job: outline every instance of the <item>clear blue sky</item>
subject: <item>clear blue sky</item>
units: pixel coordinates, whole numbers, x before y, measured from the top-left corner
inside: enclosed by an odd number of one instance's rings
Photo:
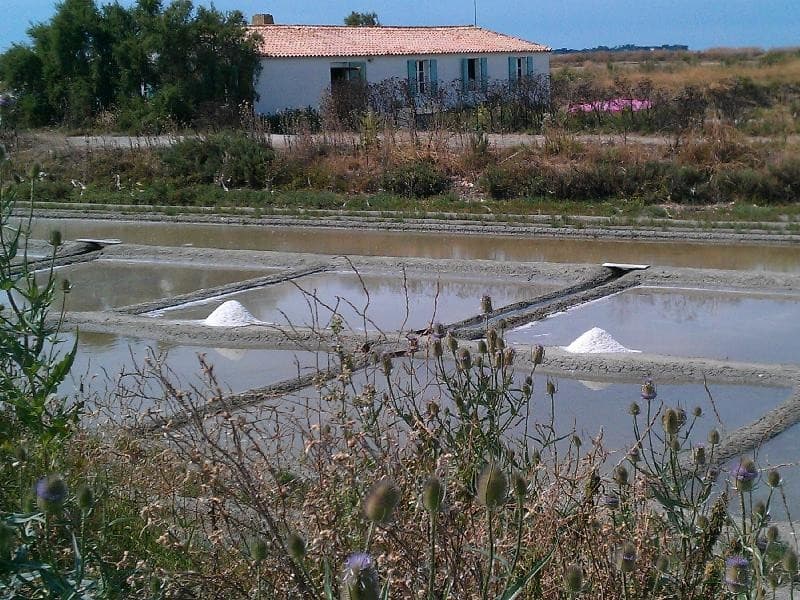
[[[481,26],[552,46],[578,48],[600,45],[683,43],[694,49],[722,46],[748,46],[775,47],[800,45],[800,0],[554,0],[547,2],[527,0],[478,0],[478,22]],[[248,17],[255,12],[268,12],[274,15],[277,23],[339,24],[350,11],[377,12],[382,23],[388,25],[472,24],[473,20],[473,0],[438,0],[423,2],[416,0],[215,0],[214,5],[222,11],[239,9]],[[0,0],[0,51],[26,39],[25,32],[30,23],[49,20],[55,9],[54,0]],[[195,0],[195,4],[210,4],[209,0]],[[121,0],[122,4],[129,5],[132,0]]]

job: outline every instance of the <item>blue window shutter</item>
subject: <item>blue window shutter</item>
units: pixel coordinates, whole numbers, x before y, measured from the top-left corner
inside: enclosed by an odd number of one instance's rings
[[[348,64],[352,68],[358,69],[359,80],[365,82],[366,82],[366,72],[367,62],[352,62]]]
[[[528,56],[527,59],[527,76],[531,77],[532,76],[534,75],[534,60],[532,56]]]
[[[511,83],[516,80],[516,57],[508,57],[508,78]]]
[[[461,62],[461,74],[462,88],[462,92],[466,92],[468,89],[468,59],[462,57]]]
[[[481,88],[483,92],[487,91],[488,87],[488,62],[487,58],[480,58],[481,82]]]
[[[418,87],[416,66],[417,60],[408,60],[407,62],[408,82],[410,93],[415,96],[417,95],[418,91]]]
[[[432,58],[429,62],[429,68],[430,88],[431,94],[436,94],[438,90],[438,81],[437,60]]]

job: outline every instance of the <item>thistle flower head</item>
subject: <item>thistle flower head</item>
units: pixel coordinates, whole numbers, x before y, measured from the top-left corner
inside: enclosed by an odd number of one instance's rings
[[[445,490],[443,483],[438,477],[433,476],[427,480],[423,488],[422,499],[423,506],[429,513],[435,513],[439,511],[441,507],[444,498]]]
[[[545,354],[545,349],[540,343],[534,346],[532,353],[532,361],[534,365],[539,365],[543,362]]]
[[[732,556],[725,561],[726,566],[724,580],[726,585],[731,592],[738,593],[747,589],[749,584],[749,562],[745,557],[739,556]]]
[[[485,354],[488,352],[488,348],[485,340],[479,340],[477,345],[478,351],[481,354]]]
[[[442,343],[440,339],[435,339],[432,344],[432,349],[433,355],[436,359],[443,357],[443,348]]]
[[[66,483],[60,475],[53,474],[38,480],[35,488],[38,505],[43,512],[53,513],[59,511],[65,500],[68,494],[68,489]]]
[[[472,365],[472,361],[470,351],[466,348],[461,348],[458,352],[457,357],[458,365],[462,370],[467,371],[471,369]]]
[[[256,562],[260,562],[266,559],[268,551],[268,544],[265,539],[255,536],[249,539],[247,545],[251,558]]]
[[[446,343],[448,348],[452,354],[455,354],[458,349],[458,343],[457,339],[453,336],[452,332],[448,332],[445,338]]]
[[[302,561],[306,554],[306,542],[303,537],[296,533],[289,534],[287,541],[287,548],[290,556],[296,561]]]
[[[600,500],[604,506],[612,510],[614,510],[618,508],[620,504],[620,500],[618,496],[614,494],[607,494],[602,496]]]
[[[94,494],[92,489],[87,485],[82,485],[78,490],[76,497],[79,508],[84,512],[88,512],[94,505]]]
[[[767,476],[767,483],[770,487],[775,488],[781,486],[781,478],[780,473],[776,470],[770,470]]]
[[[641,388],[641,395],[642,399],[649,401],[655,399],[657,396],[657,391],[655,383],[649,378],[642,383]]]
[[[766,536],[767,541],[771,543],[776,542],[779,538],[779,530],[774,524],[767,529]]]
[[[629,480],[629,472],[624,466],[620,465],[614,469],[613,474],[613,478],[616,483],[620,486],[624,486],[628,484]]]
[[[353,553],[345,562],[341,582],[341,600],[379,600],[379,583],[377,570],[371,557],[365,553]]]
[[[493,312],[492,300],[490,295],[483,295],[481,298],[481,310],[483,314],[488,314]]]
[[[578,564],[573,564],[568,566],[564,574],[564,584],[567,592],[571,594],[576,594],[581,592],[583,588],[583,584],[584,576],[582,568]]]
[[[477,486],[477,497],[479,502],[490,509],[496,508],[505,502],[508,492],[508,480],[505,474],[500,468],[493,464],[489,464],[484,467],[478,479]]]
[[[732,471],[732,477],[735,488],[740,491],[746,492],[752,490],[755,482],[758,477],[758,470],[754,462],[750,459],[743,459]]]
[[[367,496],[364,503],[364,514],[371,521],[380,524],[385,524],[390,521],[393,513],[401,498],[401,492],[398,486],[392,481],[388,479],[383,479],[374,485]]]
[[[711,445],[715,445],[719,444],[720,440],[720,435],[718,430],[712,429],[708,434],[707,440]]]
[[[630,542],[626,542],[621,549],[618,556],[618,567],[622,572],[629,573],[633,571],[635,567],[636,558],[637,558],[636,548],[634,544]]]
[[[798,557],[796,553],[792,548],[788,548],[785,552],[782,559],[782,565],[787,572],[793,577],[797,572],[798,566]]]
[[[522,502],[526,498],[528,487],[528,482],[524,476],[515,470],[512,474],[511,482],[514,494],[518,502]]]
[[[675,409],[669,408],[662,414],[662,423],[664,431],[669,435],[673,436],[677,434],[679,429],[679,417],[678,413]]]
[[[629,407],[629,414],[635,417],[639,415],[641,411],[639,404],[636,402],[632,402]]]

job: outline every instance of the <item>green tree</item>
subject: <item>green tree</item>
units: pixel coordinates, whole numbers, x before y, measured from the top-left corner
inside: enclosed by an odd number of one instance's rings
[[[243,15],[237,11],[223,13],[213,8],[195,8],[190,0],[175,0],[165,8],[159,0],[139,0],[130,9],[115,3],[98,8],[94,0],[65,0],[57,5],[55,16],[47,23],[35,25],[29,30],[30,44],[14,46],[0,57],[0,79],[20,97],[20,113],[25,124],[34,126],[48,123],[81,126],[89,124],[100,111],[137,112],[129,121],[156,124],[169,120],[190,125],[202,111],[209,111],[221,106],[233,107],[255,98],[254,81],[260,64],[254,38],[247,32]]]
[[[344,19],[344,24],[347,26],[359,27],[364,26],[379,26],[380,24],[377,13],[376,12],[362,13],[354,11]]]

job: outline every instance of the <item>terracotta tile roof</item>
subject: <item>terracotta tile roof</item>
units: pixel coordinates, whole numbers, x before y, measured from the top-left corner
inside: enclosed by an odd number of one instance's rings
[[[397,27],[391,26],[365,27],[291,25],[250,26],[249,30],[261,35],[260,52],[265,57],[356,57],[394,55],[526,53],[548,52],[550,48],[514,37],[471,26],[421,27]]]

